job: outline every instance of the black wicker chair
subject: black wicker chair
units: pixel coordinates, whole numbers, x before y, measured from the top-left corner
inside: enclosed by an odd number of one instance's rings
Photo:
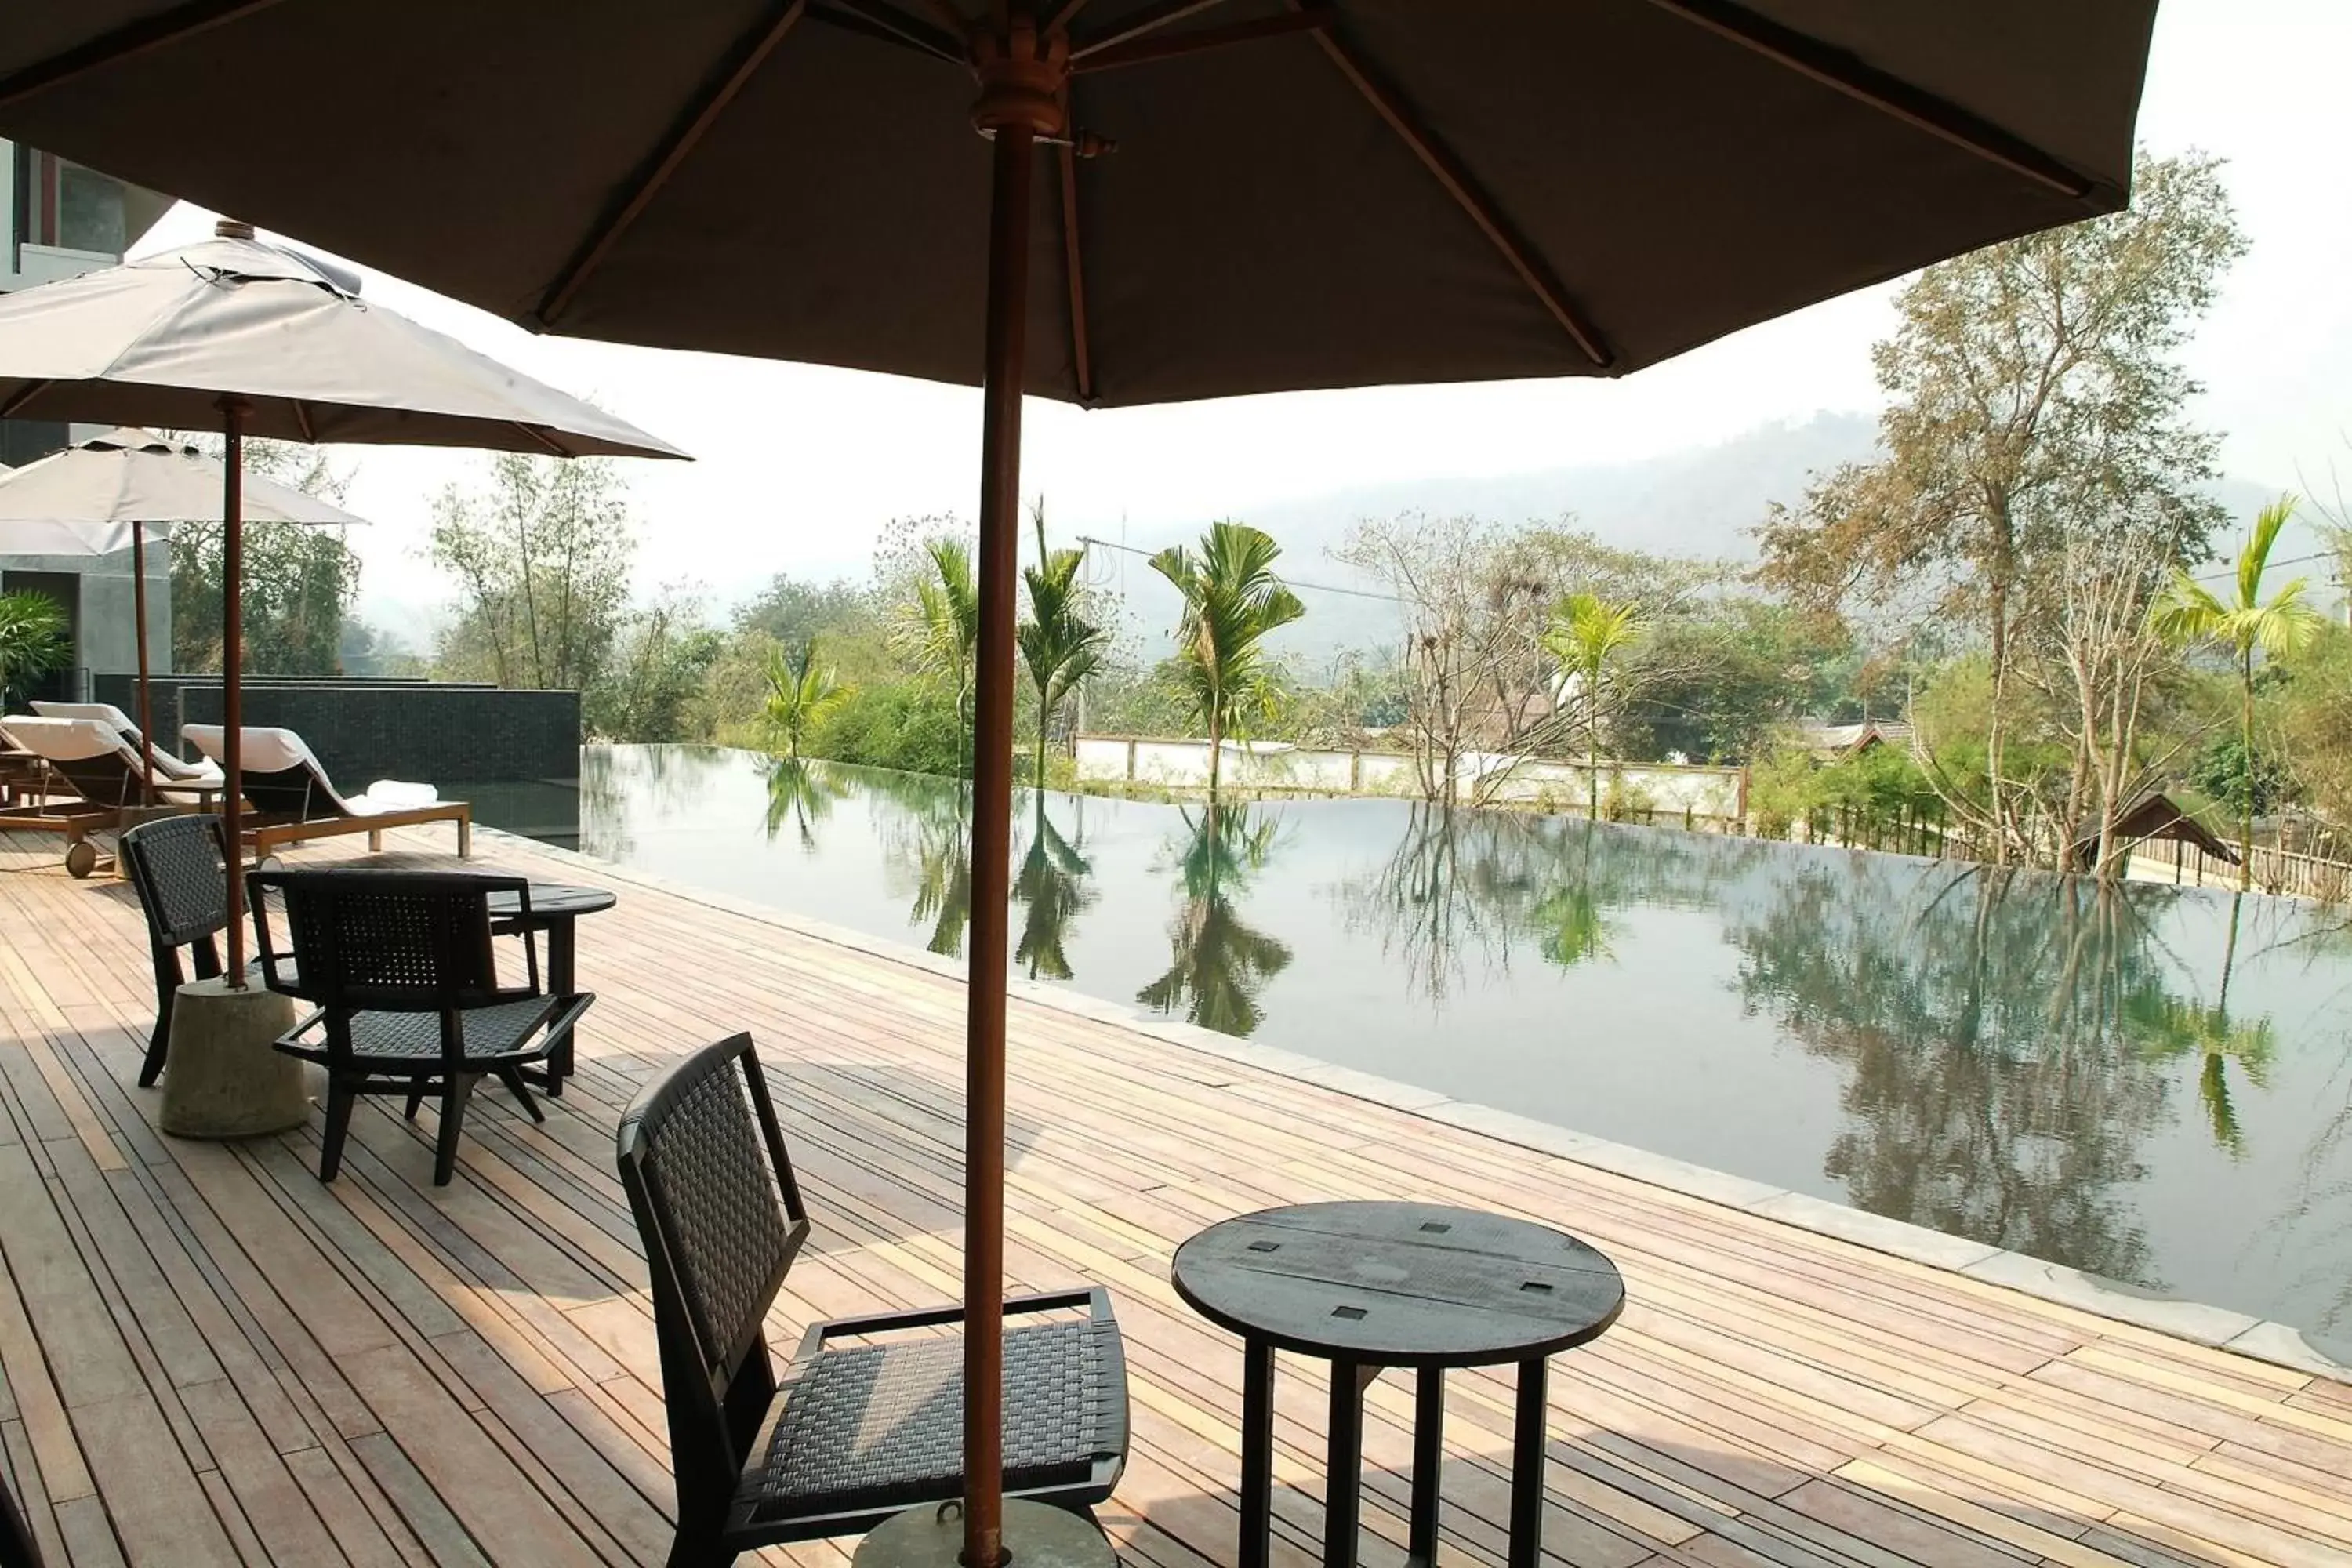
[[[428,1092],[440,1098],[434,1184],[451,1181],[464,1110],[478,1079],[493,1075],[507,1086],[534,1121],[545,1120],[520,1069],[542,1059],[565,1038],[594,1000],[593,994],[548,994],[541,987],[536,940],[529,930],[529,885],[522,878],[340,868],[305,870],[261,869],[247,874],[255,909],[274,892],[282,899],[293,963],[278,952],[268,921],[256,921],[261,967],[268,986],[311,1002],[319,1010],[276,1042],[279,1050],[323,1064],[330,1082],[320,1177],[331,1182],[337,1173],[355,1099],[362,1094],[403,1093],[412,1121]],[[528,983],[519,987],[499,982],[488,901],[493,893],[512,894],[518,904]]]
[[[740,1035],[697,1051],[640,1091],[617,1127],[618,1168],[647,1254],[677,1486],[678,1523],[670,1568],[705,1568],[761,1546],[866,1531],[901,1510],[957,1498],[962,1487],[960,1306],[815,1323],[805,1331],[780,1384],[771,1361],[763,1321],[810,1226],[751,1037]],[[1107,1500],[1123,1468],[1129,1439],[1123,1348],[1107,1292],[1098,1287],[1007,1300],[1005,1336],[1004,1492],[1078,1510]]]
[[[195,978],[215,978],[223,973],[216,936],[226,925],[228,858],[220,818],[208,813],[156,818],[122,833],[119,851],[146,916],[157,991],[157,1014],[139,1079],[141,1087],[152,1087],[164,1068],[176,990],[191,977],[184,971],[179,952],[188,949]]]

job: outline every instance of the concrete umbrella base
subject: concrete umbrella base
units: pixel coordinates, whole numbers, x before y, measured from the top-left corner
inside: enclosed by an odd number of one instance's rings
[[[1011,1568],[1117,1568],[1117,1556],[1108,1540],[1090,1517],[1025,1500],[1009,1499],[1003,1502],[1003,1539]],[[954,1504],[910,1509],[885,1521],[867,1535],[853,1554],[853,1568],[960,1568],[962,1542],[961,1507]]]
[[[222,977],[184,984],[177,991],[168,1045],[160,1121],[165,1133],[189,1138],[232,1139],[278,1132],[303,1124],[310,1110],[302,1061],[274,1050],[273,1042],[295,1025],[294,999],[254,985],[234,991]]]

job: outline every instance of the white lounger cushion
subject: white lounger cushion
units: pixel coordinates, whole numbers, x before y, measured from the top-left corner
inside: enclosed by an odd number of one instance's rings
[[[242,730],[242,766],[249,773],[278,773],[306,769],[320,791],[349,816],[370,816],[434,805],[439,798],[435,785],[385,780],[373,782],[363,795],[346,796],[338,792],[325,769],[298,733],[284,728],[247,726]],[[224,762],[224,728],[216,725],[188,725],[182,731],[185,739],[215,763]]]
[[[72,763],[111,755],[134,775],[143,769],[141,755],[113,725],[99,719],[11,715],[0,721],[0,731],[23,748],[56,763]],[[174,783],[193,786],[205,781],[192,779],[175,780],[158,775],[156,790],[178,799],[194,797],[172,789]]]
[[[32,705],[37,715],[53,718],[94,720],[112,726],[135,746],[142,742],[147,744],[156,773],[166,779],[216,784],[222,780],[219,768],[208,760],[191,764],[154,745],[141,731],[135,722],[120,709],[106,703],[68,703],[35,700]]]

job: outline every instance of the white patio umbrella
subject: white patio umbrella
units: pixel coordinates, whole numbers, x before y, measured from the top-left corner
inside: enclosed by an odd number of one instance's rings
[[[222,809],[232,845],[241,833],[243,438],[253,436],[312,442],[466,446],[562,456],[608,455],[683,458],[685,453],[591,405],[514,371],[448,337],[361,299],[358,278],[291,248],[256,241],[250,226],[224,220],[212,239],[0,298],[0,416],[221,428],[226,440],[220,513],[224,521],[223,720],[226,735]],[[226,973],[232,987],[244,984],[243,884],[230,878]]]
[[[151,700],[145,544],[151,528],[166,531],[173,522],[211,521],[219,516],[226,482],[226,469],[197,448],[131,426],[82,441],[16,469],[0,469],[0,552],[69,556],[105,556],[129,547],[132,554],[138,721],[143,740],[151,749],[154,740]],[[364,520],[291,487],[257,476],[247,476],[243,487],[243,521],[326,526],[363,525]],[[149,793],[153,785],[152,753],[142,752]]]

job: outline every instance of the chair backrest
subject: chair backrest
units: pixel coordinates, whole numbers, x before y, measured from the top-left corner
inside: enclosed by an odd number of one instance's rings
[[[161,817],[138,825],[121,835],[120,852],[148,921],[152,941],[159,947],[179,947],[215,933],[226,926],[229,856],[221,818],[205,813]]]
[[[722,1455],[737,1465],[761,1412],[730,1400],[740,1373],[770,1390],[766,1368],[745,1366],[753,1355],[765,1356],[762,1321],[808,1231],[808,1222],[751,1038],[742,1033],[694,1052],[642,1089],[625,1111],[616,1131],[616,1161],[646,1252],[680,1486],[698,1456]]]
[[[6,731],[16,742],[38,755],[84,799],[95,805],[118,807],[140,803],[146,794],[140,758],[111,727],[95,720],[12,715],[6,719]]]
[[[335,1014],[358,1011],[437,1012],[447,1015],[538,992],[536,952],[529,945],[530,981],[526,990],[500,986],[492,942],[490,897],[510,894],[524,919],[529,915],[529,885],[524,879],[482,874],[337,868],[295,870],[272,868],[247,873],[253,908],[262,909],[269,893],[279,895],[296,974],[282,975],[274,935],[266,922],[257,922],[257,944],[268,985],[317,1003],[329,1013],[331,1041]]]

